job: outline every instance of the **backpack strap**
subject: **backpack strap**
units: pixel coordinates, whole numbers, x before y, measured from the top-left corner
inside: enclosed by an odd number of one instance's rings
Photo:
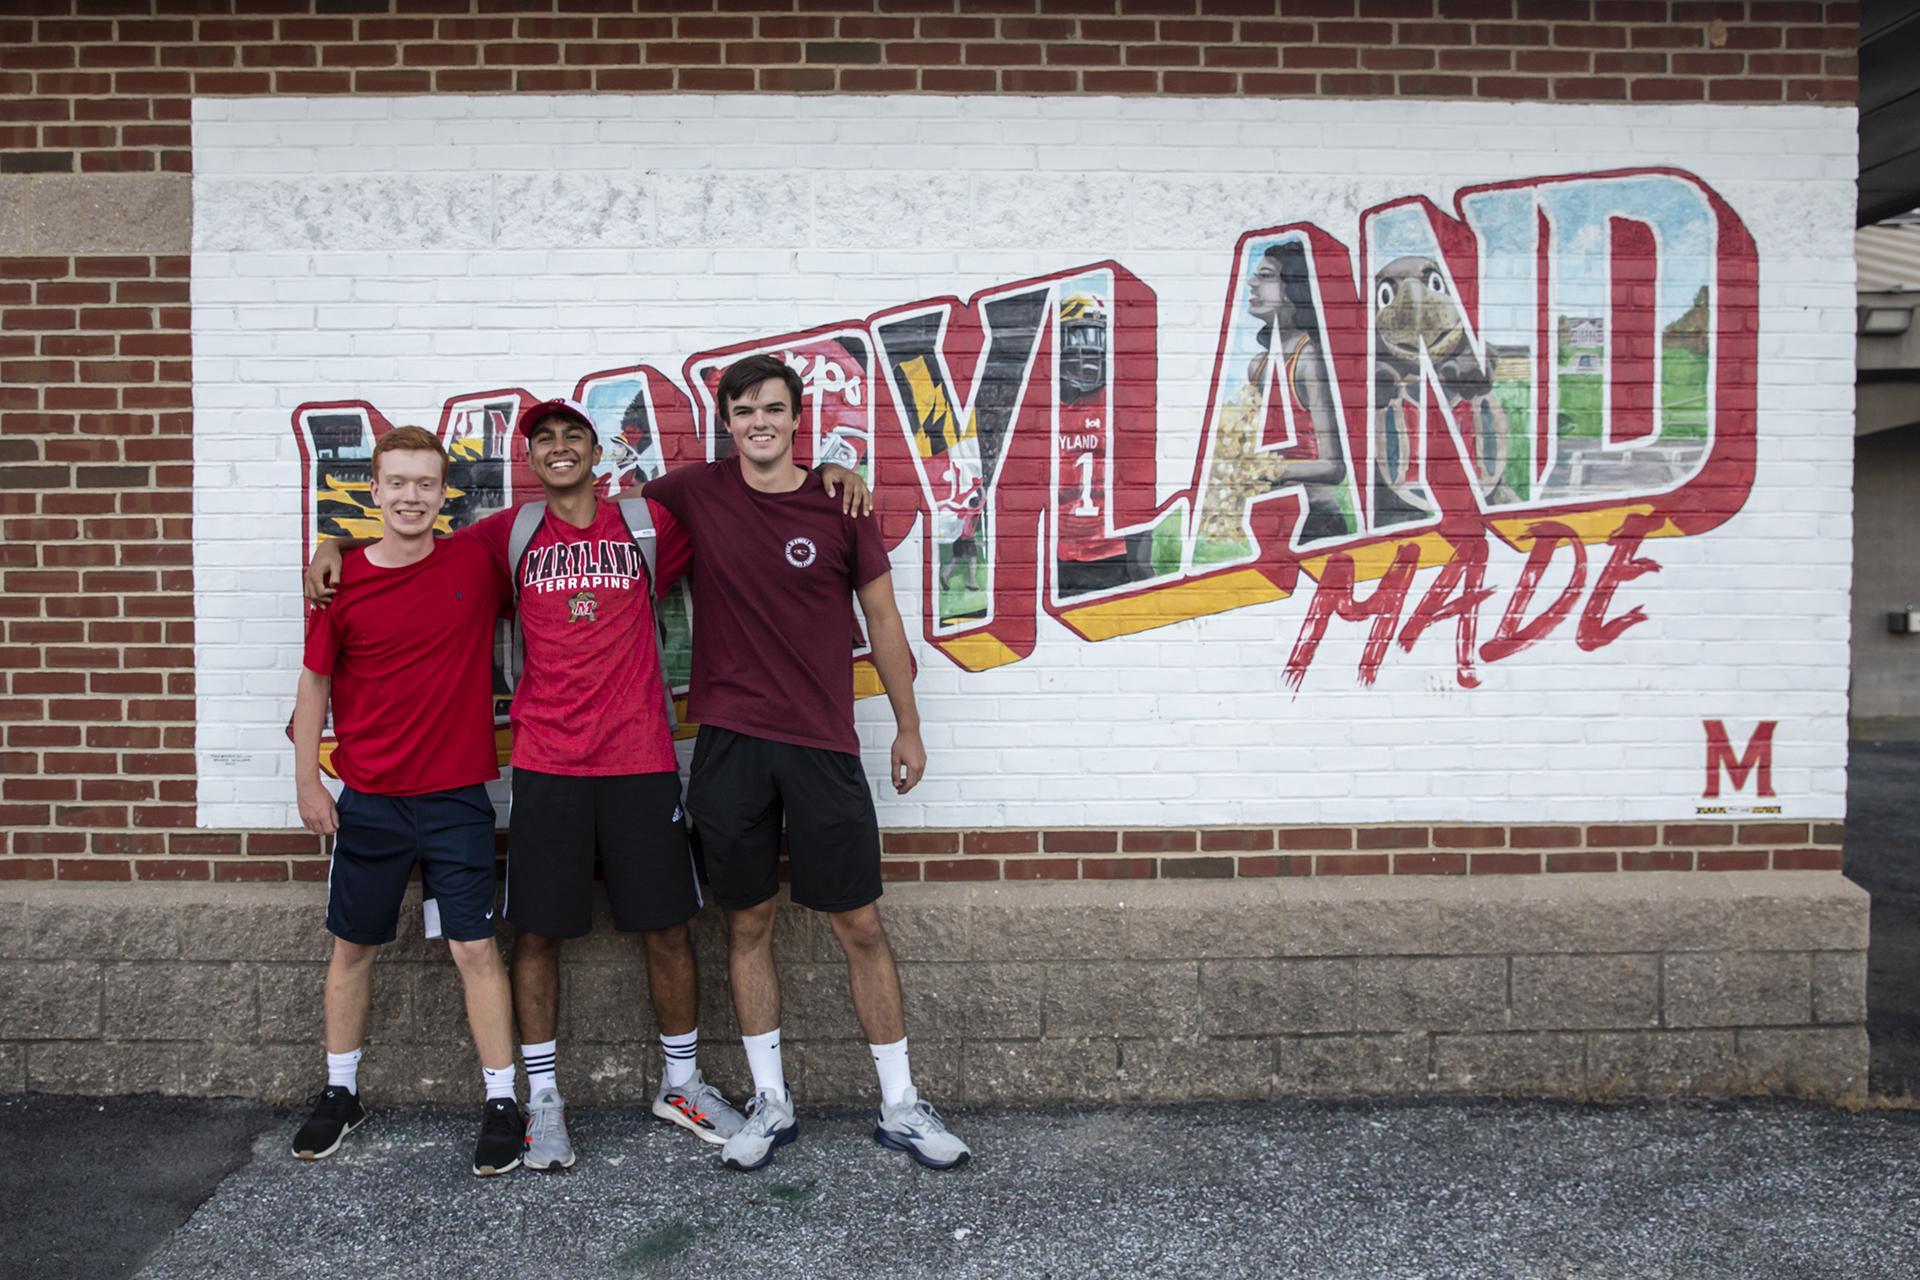
[[[618,504],[624,521],[641,557],[646,575],[645,587],[653,613],[656,635],[656,649],[665,701],[666,722],[671,733],[678,725],[671,682],[666,665],[666,640],[664,626],[658,609],[655,588],[657,565],[657,535],[647,500],[643,498],[621,499]]]
[[[518,606],[522,563],[545,516],[548,504],[544,501],[527,502],[516,510],[510,533],[508,561],[515,609],[512,624],[512,633],[506,677],[509,690],[516,688],[524,668],[524,637]]]

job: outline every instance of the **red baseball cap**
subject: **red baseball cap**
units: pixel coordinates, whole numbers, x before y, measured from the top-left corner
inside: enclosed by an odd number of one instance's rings
[[[520,414],[516,427],[517,433],[531,438],[534,425],[550,416],[559,416],[576,422],[597,434],[597,428],[584,406],[570,398],[561,397],[538,402],[529,406]]]

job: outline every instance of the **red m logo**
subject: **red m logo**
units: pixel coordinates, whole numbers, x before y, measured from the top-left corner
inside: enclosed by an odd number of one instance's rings
[[[1731,790],[1738,791],[1745,787],[1750,776],[1757,770],[1757,795],[1772,798],[1775,794],[1771,781],[1772,739],[1777,721],[1762,721],[1758,723],[1743,753],[1735,757],[1724,723],[1718,720],[1703,721],[1707,738],[1706,755],[1706,778],[1703,798],[1720,797],[1722,770],[1728,777]]]

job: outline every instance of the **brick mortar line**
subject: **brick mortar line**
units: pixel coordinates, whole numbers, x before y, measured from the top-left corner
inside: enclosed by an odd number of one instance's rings
[[[1034,67],[796,67],[792,70],[818,70],[837,78],[841,71],[894,71],[919,76],[918,86],[886,89],[885,96],[1015,96],[1019,97],[1144,96],[1205,99],[1231,93],[1276,100],[1362,100],[1455,101],[1678,104],[1851,104],[1858,90],[1850,75],[1788,77],[1746,74],[1556,73],[1525,71],[1473,71],[1387,72],[1364,68],[1326,69],[1119,66],[1093,69],[1048,64]],[[801,95],[864,92],[859,86],[823,85],[812,89],[760,82],[758,77],[727,88],[678,83],[678,71],[709,68],[676,68],[676,84],[640,89],[593,85],[573,87],[513,83],[478,89],[455,84],[403,89],[375,84],[329,88],[301,85],[246,92],[195,92],[193,98],[249,98],[318,94],[322,96],[370,96],[505,95],[518,93],[603,94],[713,94],[777,92]],[[27,151],[69,152],[81,156],[119,153],[169,157],[183,167],[83,168],[82,173],[189,173],[191,151],[167,144],[119,142],[110,145],[52,145]],[[1324,77],[1366,76],[1392,80],[1403,75],[1449,76],[1472,82],[1453,92],[1395,85],[1378,87],[1318,83]],[[1704,91],[1679,95],[1633,95],[1632,86],[1672,80],[1699,81]],[[1024,71],[1077,78],[1075,85],[999,84],[999,75]],[[994,82],[966,88],[926,81],[926,70],[977,74]],[[1765,85],[1779,90],[1771,96],[1737,95],[1715,98],[1705,89],[1718,84]],[[1214,91],[1166,86],[1162,73],[1205,75],[1220,85]],[[1260,76],[1314,77],[1313,87],[1261,86]],[[1130,73],[1154,77],[1157,83],[1121,88],[1099,77]],[[1621,91],[1598,92],[1598,85],[1562,86],[1557,82],[1571,79],[1618,81]],[[1480,80],[1525,79],[1547,89],[1545,97],[1524,86],[1481,85]],[[20,125],[63,127],[58,120]],[[73,174],[73,169],[58,169],[42,173]],[[37,101],[89,101],[89,99],[41,99]]]
[[[244,59],[213,65],[163,61],[165,53],[215,47],[241,50],[269,44],[308,47],[428,44],[464,45],[701,44],[720,42],[869,44],[910,39],[931,41],[982,40],[1010,43],[1113,37],[1118,26],[1124,43],[1219,43],[1260,38],[1261,28],[1309,28],[1314,42],[1342,43],[1370,34],[1354,28],[1386,28],[1397,43],[1403,33],[1432,35],[1431,27],[1469,38],[1465,46],[1555,47],[1554,33],[1581,31],[1661,32],[1694,28],[1702,37],[1698,46],[1662,43],[1639,47],[1720,49],[1736,30],[1821,31],[1830,18],[1794,20],[1726,19],[1607,21],[1578,15],[1450,17],[1358,12],[1350,15],[1212,14],[1049,14],[1043,6],[1032,14],[913,14],[860,11],[841,13],[691,13],[681,14],[561,12],[539,15],[422,13],[241,15],[207,14],[166,18],[112,15],[35,15],[34,45],[61,45],[81,49],[132,44],[159,52],[154,69],[183,71],[245,69]],[[663,22],[671,33],[642,38],[621,31],[618,23]],[[505,28],[476,36],[470,29],[482,23]],[[799,24],[835,23],[833,34]],[[1181,29],[1203,25],[1224,30],[1186,33]],[[41,29],[75,26],[99,29],[77,32]],[[941,25],[971,23],[958,34]],[[180,28],[148,30],[165,22],[178,22]],[[96,40],[72,40],[74,34],[106,36]],[[1535,31],[1547,35],[1544,41],[1523,38]],[[1153,33],[1144,39],[1132,34],[1141,27]],[[1043,31],[1022,30],[1026,24],[1043,24]]]

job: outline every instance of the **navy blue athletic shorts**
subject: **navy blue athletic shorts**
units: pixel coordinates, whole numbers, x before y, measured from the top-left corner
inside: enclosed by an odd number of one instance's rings
[[[494,843],[495,814],[484,785],[476,785],[413,796],[390,797],[343,788],[336,805],[340,821],[329,872],[327,929],[342,940],[363,945],[380,945],[394,940],[399,911],[413,867],[421,867],[424,897],[436,901],[443,935],[452,942],[492,938],[496,887]]]

